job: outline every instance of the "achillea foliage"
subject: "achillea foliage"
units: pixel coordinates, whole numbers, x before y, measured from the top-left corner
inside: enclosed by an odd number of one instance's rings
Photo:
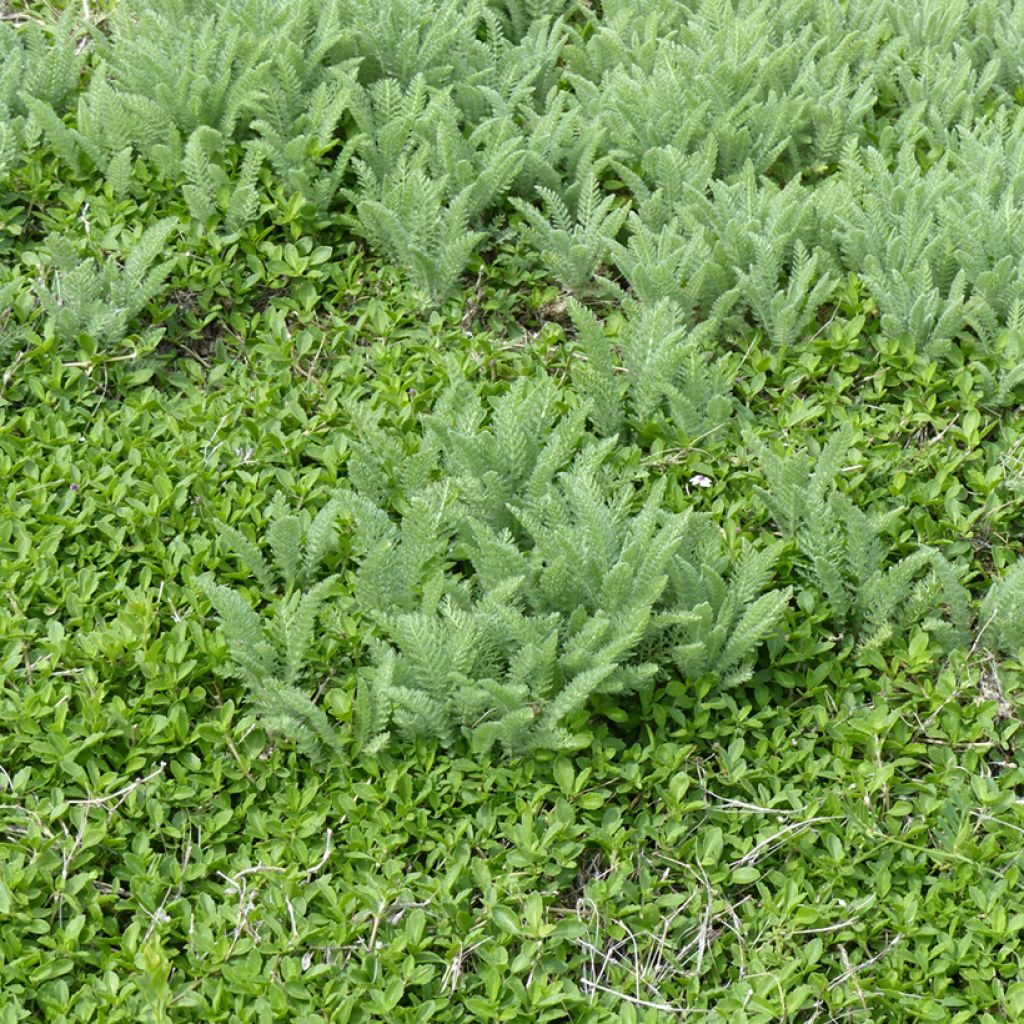
[[[594,698],[622,696],[664,674],[731,684],[747,675],[761,643],[778,628],[790,591],[770,586],[778,546],[743,548],[735,561],[726,556],[718,529],[702,514],[665,509],[665,480],[655,482],[639,505],[634,484],[610,463],[615,439],[598,441],[584,432],[582,412],[560,412],[554,384],[523,380],[487,412],[469,390],[454,386],[426,421],[420,449],[407,455],[382,443],[372,419],[354,439],[353,485],[312,523],[303,555],[299,518],[275,511],[268,536],[286,593],[266,623],[235,592],[206,580],[204,587],[225,621],[237,675],[246,682],[269,721],[309,742],[323,742],[323,714],[300,702],[297,686],[309,648],[311,623],[334,581],[313,582],[313,572],[324,544],[317,523],[345,522],[350,556],[345,573],[356,606],[374,628],[371,663],[359,671],[354,739],[367,750],[380,749],[391,733],[427,736],[448,745],[463,737],[480,750],[497,745],[510,754],[578,745]],[[227,527],[223,532],[262,587],[275,586],[275,573],[252,544]]]
[[[273,611],[260,615],[238,591],[217,583],[207,574],[198,583],[220,617],[229,653],[221,672],[242,681],[267,727],[290,738],[314,756],[341,753],[342,749],[330,720],[299,686],[304,681],[316,625],[325,602],[337,584],[337,576],[316,579],[324,560],[333,545],[340,508],[337,502],[329,502],[305,529],[299,516],[285,513],[281,499],[270,504],[268,538],[273,560],[268,562],[257,545],[236,528],[221,523],[220,537],[273,602]]]
[[[785,539],[795,543],[808,584],[819,591],[831,612],[834,629],[853,633],[861,646],[877,646],[898,631],[922,622],[947,646],[965,642],[969,627],[967,594],[951,564],[938,552],[925,546],[899,560],[893,559],[882,538],[882,529],[902,511],[898,508],[875,520],[836,487],[836,481],[850,452],[853,437],[848,429],[839,432],[813,456],[806,452],[780,456],[763,446],[756,444],[767,486],[755,488]]]
[[[113,256],[108,256],[101,267],[92,257],[83,259],[66,239],[54,235],[47,239],[47,273],[37,287],[38,298],[48,318],[48,327],[60,341],[77,341],[88,354],[121,343],[129,333],[133,320],[159,292],[176,262],[176,257],[162,258],[168,239],[179,225],[172,217],[151,225],[129,249],[122,264]],[[138,342],[138,350],[154,344],[160,332],[148,332],[148,338]]]

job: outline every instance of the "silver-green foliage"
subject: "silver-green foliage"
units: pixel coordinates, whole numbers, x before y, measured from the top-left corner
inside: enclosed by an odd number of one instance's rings
[[[443,0],[240,0],[123,0],[81,54],[66,22],[51,35],[32,22],[0,31],[0,166],[13,166],[24,146],[44,141],[75,175],[104,174],[116,195],[140,198],[152,174],[181,185],[194,222],[205,230],[239,231],[260,214],[279,182],[321,226],[338,217],[401,269],[428,305],[443,301],[511,196],[525,239],[553,275],[573,292],[624,292],[605,270],[614,266],[643,303],[672,299],[689,327],[717,333],[756,325],[780,348],[795,344],[829,300],[834,277],[856,273],[880,308],[883,332],[938,352],[969,331],[991,344],[1005,328],[1011,300],[1021,286],[1020,117],[1015,109],[1024,5],[990,0],[922,5],[911,0],[658,3],[609,2],[595,7],[536,0],[496,3]],[[68,108],[86,58],[94,67],[73,114]]]
[[[462,734],[477,748],[499,745],[509,753],[570,747],[586,741],[579,730],[595,697],[628,694],[661,671],[691,679],[736,680],[746,672],[760,642],[774,631],[788,599],[788,591],[764,592],[775,552],[746,553],[731,578],[723,577],[720,537],[697,513],[668,513],[663,507],[664,481],[654,484],[640,509],[634,507],[634,487],[616,484],[603,464],[611,449],[608,444],[585,444],[541,494],[507,505],[520,530],[494,527],[454,502],[450,513],[439,500],[430,503],[448,522],[453,539],[429,549],[419,539],[426,509],[411,508],[383,542],[378,534],[373,551],[393,552],[393,578],[403,603],[375,614],[383,636],[374,667],[361,682],[357,708],[370,719],[359,725],[359,734],[379,747],[390,721],[400,733],[427,736],[449,744]],[[473,571],[459,577],[442,571],[457,555]],[[364,566],[356,574],[357,593],[368,582]],[[410,573],[423,581],[409,592]],[[379,603],[381,590],[369,588]]]
[[[967,594],[951,564],[936,550],[924,547],[896,561],[882,538],[885,527],[903,510],[895,509],[874,520],[835,486],[851,450],[852,432],[843,428],[814,455],[804,452],[780,456],[762,444],[756,446],[767,486],[755,488],[785,539],[794,542],[804,560],[808,583],[819,591],[830,611],[834,629],[853,633],[862,646],[877,646],[899,629],[923,622],[948,647],[964,641],[969,627]]]
[[[62,342],[76,341],[88,351],[114,348],[126,338],[137,315],[156,297],[177,260],[176,256],[166,257],[166,244],[178,225],[176,220],[169,218],[153,224],[134,242],[122,261],[110,254],[101,266],[91,257],[83,259],[73,245],[64,238],[53,236],[46,240],[46,271],[37,287],[38,298],[47,316],[48,329]],[[158,336],[153,332],[147,332],[147,338],[136,346],[143,347]]]
[[[1024,118],[999,109],[988,124],[958,131],[942,157],[926,169],[921,166],[915,146],[907,142],[893,158],[880,149],[850,150],[843,159],[841,176],[817,194],[819,208],[844,264],[858,273],[879,305],[882,330],[891,337],[908,336],[919,349],[940,349],[969,327],[986,343],[992,343],[1009,322],[1012,305],[1020,291],[1024,230],[1024,151],[1021,140]]]
[[[1005,329],[997,333],[992,339],[991,350],[994,357],[995,371],[982,366],[978,374],[985,382],[988,401],[996,407],[1004,407],[1015,404],[1017,390],[1024,382],[1024,299],[1018,298],[1013,301],[1008,313]],[[1019,485],[1008,482],[1012,490],[1020,490]]]
[[[666,481],[657,481],[639,501],[634,481],[614,467],[615,439],[596,440],[583,431],[583,411],[563,412],[550,381],[522,381],[486,410],[467,384],[455,384],[426,422],[417,447],[409,448],[366,413],[354,430],[349,485],[313,523],[304,543],[302,521],[275,505],[268,534],[275,564],[268,563],[254,544],[229,526],[221,529],[257,584],[268,593],[284,592],[269,614],[260,615],[236,592],[206,579],[202,584],[224,621],[232,657],[226,670],[246,682],[262,712],[277,728],[321,750],[336,744],[335,732],[302,692],[314,621],[337,578],[317,582],[316,571],[338,518],[347,526],[345,585],[363,622],[369,661],[358,673],[353,739],[358,749],[379,750],[391,734],[427,736],[449,745],[463,737],[481,750],[497,745],[510,754],[579,745],[596,698],[615,699],[666,673],[700,685],[732,683],[748,674],[762,642],[775,631],[788,602],[789,590],[770,587],[778,546],[741,548],[739,556],[727,555],[719,531],[707,517],[693,511],[671,512],[665,506]]]
[[[771,556],[745,559],[734,581],[724,579],[720,537],[707,521],[695,513],[672,514],[663,509],[664,483],[656,484],[638,510],[632,485],[617,481],[608,463],[613,443],[587,439],[579,412],[558,413],[556,389],[548,382],[521,381],[486,413],[469,388],[456,385],[427,422],[425,443],[436,455],[441,477],[412,496],[398,520],[375,503],[355,498],[354,587],[380,625],[385,641],[359,691],[360,736],[378,746],[390,719],[400,732],[425,734],[449,743],[461,733],[483,748],[498,743],[512,753],[574,744],[572,727],[595,696],[626,693],[661,670],[722,679],[742,674],[760,641],[773,630],[787,598],[785,592],[764,593]],[[379,461],[364,450],[363,465]]]
[[[1024,561],[1019,561],[1003,575],[994,581],[981,604],[978,619],[979,629],[977,639],[978,643],[988,649],[994,649],[1008,656],[1019,657],[1024,653]]]
[[[301,687],[306,680],[310,653],[314,645],[316,624],[325,603],[337,583],[336,575],[318,578],[324,561],[334,544],[340,505],[336,500],[328,503],[306,527],[299,515],[286,513],[280,496],[269,506],[267,538],[272,556],[269,561],[256,544],[235,527],[220,523],[220,536],[263,592],[272,596],[273,613],[258,613],[238,590],[215,582],[209,574],[197,582],[219,615],[227,645],[227,658],[220,671],[243,682],[267,728],[296,741],[312,755],[339,754],[342,750],[332,723]]]
[[[143,3],[126,0],[111,15],[108,31],[95,36],[98,65],[80,99],[73,125],[64,124],[53,101],[42,96],[31,103],[33,117],[59,157],[77,173],[90,165],[115,180],[138,156],[169,181],[181,177],[187,147],[200,145],[215,165],[225,161],[230,145],[256,132],[264,134],[267,153],[279,168],[282,158],[291,163],[283,175],[294,188],[313,187],[305,178],[315,175],[314,165],[333,145],[331,137],[344,106],[345,53],[347,37],[341,2],[317,3],[306,0],[248,0],[235,4],[166,0]],[[202,128],[208,131],[197,144],[195,133]]]
[[[726,327],[742,327],[745,315],[753,319],[779,348],[792,344],[831,296],[836,281],[830,240],[820,229],[810,190],[795,178],[784,189],[758,177],[749,161],[730,184],[711,178],[714,147],[689,157],[667,146],[649,153],[649,167],[657,173],[655,189],[622,167],[617,168],[640,197],[639,209],[627,219],[628,241],[610,243],[612,258],[638,298],[648,303],[669,299],[698,337],[713,336]]]
[[[446,195],[447,180],[430,178],[421,167],[411,166],[403,162],[379,182],[362,168],[356,210],[362,232],[373,247],[403,270],[413,288],[427,305],[436,305],[450,292],[484,233],[470,230],[471,189],[466,187],[454,195]]]
[[[239,3],[200,3],[193,0],[128,1],[118,4],[111,17],[109,33],[97,42],[105,75],[92,80],[108,78],[115,94],[154,128],[170,129],[181,141],[200,125],[212,127],[230,139],[244,131],[255,107],[290,101],[292,113],[298,117],[302,94],[321,79],[326,59],[337,55],[346,35],[339,2],[314,3],[309,0],[243,0]]]
[[[182,190],[191,215],[197,224],[205,227],[222,220],[228,232],[236,232],[257,214],[259,203],[257,187],[260,169],[267,151],[259,144],[251,142],[246,144],[244,156],[236,178],[232,179],[216,161],[222,140],[219,132],[209,127],[200,127],[193,132],[185,148],[183,164],[186,182]]]
[[[437,304],[450,292],[484,233],[478,230],[485,212],[507,191],[523,164],[523,147],[520,133],[508,116],[488,120],[476,127],[463,125],[463,116],[448,90],[431,90],[424,75],[416,75],[405,89],[396,79],[385,79],[353,94],[351,113],[360,133],[349,141],[358,186],[343,191],[356,210],[355,224],[373,247],[400,267],[426,303]]]
[[[63,111],[77,85],[85,58],[76,45],[69,18],[65,17],[57,25],[46,28],[32,19],[16,27],[7,20],[0,22],[0,176],[12,169],[23,152],[38,142],[38,129],[28,116],[35,104],[42,104],[51,110]]]
[[[568,55],[569,79],[589,117],[604,130],[615,152],[632,164],[640,164],[651,150],[664,144],[691,152],[712,140],[716,154],[716,175],[728,180],[751,160],[760,174],[781,163],[787,175],[833,158],[843,140],[862,135],[872,113],[878,70],[877,52],[883,35],[882,25],[863,25],[836,0],[826,3],[795,0],[788,3],[745,3],[659,4],[646,7],[643,21],[627,4],[605,5],[602,19],[584,39],[581,34]]]
[[[558,391],[549,381],[524,378],[515,383],[504,398],[488,410],[468,384],[459,380],[441,397],[433,414],[425,418],[427,441],[437,453],[446,479],[451,480],[467,513],[493,530],[508,530],[521,537],[521,524],[512,511],[513,505],[531,512],[585,441],[585,408],[578,407],[562,412]]]
[[[654,304],[629,303],[620,331],[614,334],[583,304],[570,298],[569,309],[576,331],[575,343],[580,354],[571,371],[578,391],[589,401],[589,418],[600,435],[643,433],[654,427],[663,433],[667,419],[668,427],[691,439],[722,430],[732,413],[731,379],[724,356],[713,360],[700,344],[698,331],[686,331],[679,306],[666,298]]]
[[[629,212],[629,203],[618,201],[614,194],[602,194],[599,181],[602,164],[588,158],[580,162],[575,181],[562,194],[541,184],[535,187],[542,203],[540,208],[517,197],[512,197],[511,202],[524,218],[523,236],[540,254],[551,274],[572,292],[583,292],[596,286],[608,287],[608,282],[598,274],[608,257]]]

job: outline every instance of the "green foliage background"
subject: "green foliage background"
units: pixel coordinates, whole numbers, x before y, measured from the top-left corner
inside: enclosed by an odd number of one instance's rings
[[[1024,299],[1024,4],[1002,0],[681,0],[566,3],[555,0],[242,0],[7,3],[0,23],[0,1022],[645,1021],[1014,1021],[1024,1019],[1021,715]]]

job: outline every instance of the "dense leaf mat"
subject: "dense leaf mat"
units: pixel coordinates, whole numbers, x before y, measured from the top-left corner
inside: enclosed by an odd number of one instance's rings
[[[1021,715],[1024,318],[1024,3],[867,0],[564,2],[94,0],[8,4],[0,22],[0,988],[0,1022],[641,1021],[1011,1021],[1024,1019]]]

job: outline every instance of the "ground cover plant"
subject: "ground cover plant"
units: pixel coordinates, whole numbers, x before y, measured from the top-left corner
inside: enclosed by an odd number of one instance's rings
[[[474,0],[90,0],[83,4],[8,2],[0,20],[0,1022],[639,1022],[1014,1021],[1024,1019],[1024,782],[1018,742],[1024,681],[1024,262],[1024,2],[902,0]]]

